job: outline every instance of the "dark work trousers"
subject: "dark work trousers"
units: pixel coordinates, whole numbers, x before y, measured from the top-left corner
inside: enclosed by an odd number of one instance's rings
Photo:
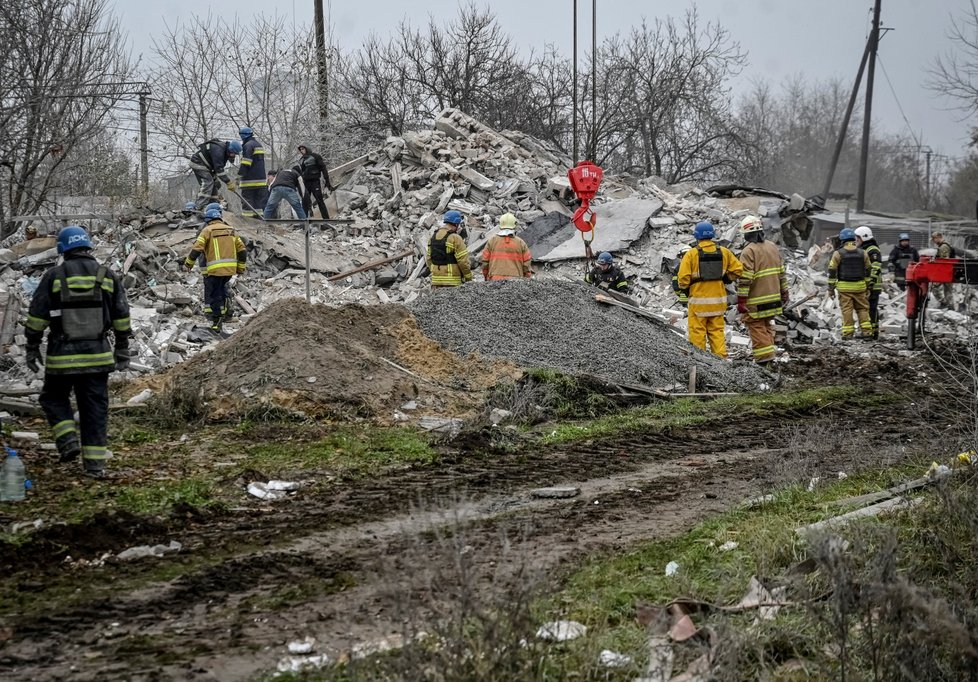
[[[79,413],[83,464],[86,469],[92,471],[102,470],[107,456],[107,426],[109,407],[108,372],[58,375],[46,373],[39,401],[49,423],[54,430],[59,444],[74,437],[74,418],[70,398],[73,390]]]
[[[223,311],[226,309],[227,287],[230,276],[204,276],[204,295],[205,303],[210,309],[211,318],[215,327],[221,323]]]
[[[879,330],[879,300],[881,291],[871,291],[869,294],[869,312],[873,338],[878,338]]]
[[[242,201],[242,215],[246,217],[261,218],[269,196],[269,191],[266,185],[259,187],[244,187],[240,189]]]
[[[191,167],[199,184],[199,190],[195,205],[198,210],[203,210],[207,204],[218,202],[219,198],[218,192],[220,187],[220,183],[216,174],[205,166],[193,164]]]
[[[315,198],[322,218],[325,219],[329,218],[322,191],[320,180],[311,181],[305,181],[306,189],[302,198],[302,204],[307,216],[312,216],[311,209],[312,199]]]

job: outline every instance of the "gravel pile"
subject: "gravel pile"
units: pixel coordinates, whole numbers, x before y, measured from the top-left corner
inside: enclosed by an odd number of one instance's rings
[[[554,368],[570,374],[592,374],[613,382],[661,387],[687,383],[691,361],[696,363],[700,390],[729,391],[755,391],[765,378],[752,366],[733,366],[693,347],[680,335],[622,309],[603,305],[594,300],[595,289],[582,284],[555,280],[510,280],[469,284],[453,290],[437,291],[409,305],[423,333],[461,355],[475,352],[485,357],[507,359],[526,368]]]

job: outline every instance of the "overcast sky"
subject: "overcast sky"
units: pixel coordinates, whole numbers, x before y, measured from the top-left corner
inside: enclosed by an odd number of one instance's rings
[[[872,1],[866,0],[699,0],[695,3],[704,19],[718,19],[749,52],[750,63],[743,77],[780,81],[799,72],[818,80],[839,76],[851,83],[856,72],[870,24]],[[915,133],[936,150],[955,157],[964,154],[969,123],[923,87],[928,66],[949,47],[945,36],[952,18],[969,0],[883,0],[883,25],[895,29],[884,36],[879,56],[896,92],[894,96],[881,69],[877,70],[874,119],[888,130],[906,132],[907,126],[896,103],[898,98]],[[114,0],[115,10],[138,52],[150,41],[141,38],[162,29],[162,22],[208,11],[230,17],[278,13],[299,25],[311,25],[314,0],[150,0]],[[355,47],[371,30],[386,35],[406,14],[421,22],[430,14],[448,19],[456,14],[459,0],[326,0],[337,40],[344,47]],[[572,0],[493,0],[491,5],[505,29],[526,49],[553,42],[570,54]],[[692,0],[598,0],[598,39],[629,28],[644,16],[682,15]],[[591,1],[580,0],[581,41],[590,42]]]

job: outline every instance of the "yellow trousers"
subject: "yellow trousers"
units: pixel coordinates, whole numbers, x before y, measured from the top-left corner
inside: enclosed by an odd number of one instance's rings
[[[870,319],[868,294],[866,291],[855,293],[851,293],[839,291],[838,293],[840,306],[842,314],[842,338],[852,338],[855,330],[854,313],[858,319],[862,337],[872,335],[872,323]]]
[[[745,315],[741,318],[747,327],[752,343],[754,361],[760,363],[774,359],[776,351],[772,317],[757,319],[753,318],[749,315]]]
[[[716,355],[722,358],[727,358],[724,333],[725,327],[724,315],[719,315],[707,317],[701,317],[691,313],[688,318],[688,339],[696,347],[707,350],[707,341],[709,341],[709,349]]]

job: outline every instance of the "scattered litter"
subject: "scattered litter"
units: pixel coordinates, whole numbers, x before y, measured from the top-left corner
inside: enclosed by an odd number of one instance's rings
[[[142,404],[149,400],[153,393],[152,389],[147,388],[130,398],[126,401],[126,405],[135,405]]]
[[[315,655],[286,657],[280,660],[277,665],[278,672],[283,673],[297,673],[316,670],[327,666],[330,662],[329,657],[325,654],[313,654]]]
[[[271,500],[281,499],[287,496],[288,492],[298,489],[300,484],[296,483],[281,481],[268,481],[267,483],[257,482],[249,483],[247,489],[248,493],[260,499]]]
[[[820,482],[820,477],[812,477],[809,482],[807,486],[807,492],[813,492],[816,488]]]
[[[301,483],[295,482],[276,480],[270,480],[265,485],[266,489],[272,491],[292,491],[297,490],[301,487]]]
[[[38,433],[34,432],[15,431],[10,434],[11,439],[15,440],[28,441],[39,441],[40,437]]]
[[[513,412],[498,408],[493,408],[490,412],[489,419],[492,425],[496,426],[513,416]]]
[[[743,508],[751,509],[763,506],[774,501],[776,497],[775,494],[766,494],[766,495],[750,498],[744,501],[742,504]]]
[[[756,576],[752,576],[749,584],[747,593],[736,606],[740,608],[748,609],[759,607],[759,620],[771,620],[776,616],[781,607],[775,603],[784,600],[787,593],[787,586],[782,586],[769,590],[758,580]]]
[[[931,480],[935,480],[946,477],[952,473],[952,469],[948,466],[944,464],[940,464],[935,461],[932,464],[925,475]]]
[[[308,654],[312,652],[316,641],[314,637],[308,636],[301,640],[295,640],[288,643],[288,649],[291,654]]]
[[[121,552],[117,556],[118,559],[124,561],[134,560],[149,557],[161,557],[169,553],[179,552],[182,548],[182,544],[176,541],[172,541],[167,545],[159,545],[151,546],[145,545],[129,548]]]
[[[843,480],[848,478],[848,474],[847,473],[843,471],[839,471],[838,473],[837,471],[837,477],[839,480]]]
[[[633,664],[633,659],[629,656],[606,649],[600,652],[599,657],[599,663],[604,666],[610,668],[618,668],[627,667]]]
[[[726,552],[736,549],[740,545],[734,541],[727,541],[718,547],[719,551]]]
[[[575,621],[560,620],[546,623],[541,626],[536,633],[536,638],[553,641],[568,641],[573,640],[585,635],[587,631],[587,626]]]
[[[553,498],[557,499],[564,498],[571,498],[580,494],[580,489],[575,487],[547,487],[531,490],[531,496],[539,498]]]
[[[9,533],[13,535],[24,533],[29,533],[41,528],[46,522],[42,519],[36,519],[32,521],[14,522],[9,527]]]
[[[665,568],[665,576],[670,577],[676,575],[680,567],[678,563],[674,561],[670,561]]]

